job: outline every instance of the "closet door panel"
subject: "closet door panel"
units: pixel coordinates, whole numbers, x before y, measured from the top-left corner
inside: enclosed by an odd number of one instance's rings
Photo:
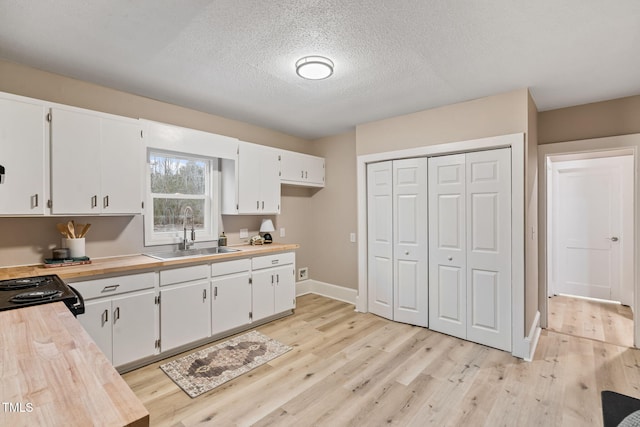
[[[467,236],[467,246],[468,304],[469,322],[467,326],[467,339],[507,351],[511,351],[511,191],[510,148],[470,153],[466,154],[467,184],[467,223],[469,228]]]
[[[393,320],[420,326],[428,326],[428,275],[427,265],[427,158],[417,158],[393,161],[393,182],[394,264],[394,301]]]
[[[465,154],[429,158],[428,168],[429,216],[429,327],[434,330],[466,339],[467,305],[466,277],[465,176]]]
[[[367,168],[367,181],[368,251],[368,306],[370,312],[389,319],[393,319],[393,208],[392,161],[380,163],[370,164]]]

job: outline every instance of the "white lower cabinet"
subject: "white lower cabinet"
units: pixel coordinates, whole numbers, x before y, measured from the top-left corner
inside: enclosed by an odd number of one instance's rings
[[[211,328],[212,335],[214,335],[237,328],[250,323],[251,301],[251,292],[250,271],[251,263],[249,259],[243,259],[212,264],[212,290],[211,311],[212,315]]]
[[[295,255],[292,253],[285,253],[281,254],[252,258],[252,320],[255,321],[295,308]]]
[[[92,280],[72,284],[85,299],[85,313],[78,316],[78,320],[111,362],[117,367],[156,354],[156,312],[154,282],[153,272],[134,275]]]
[[[160,346],[162,352],[211,336],[211,318],[209,268],[207,264],[192,266],[160,271]]]

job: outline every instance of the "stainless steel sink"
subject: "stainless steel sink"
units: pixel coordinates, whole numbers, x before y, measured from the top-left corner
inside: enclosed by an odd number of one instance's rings
[[[192,249],[182,250],[177,250],[162,252],[152,253],[148,253],[142,254],[150,257],[161,260],[167,260],[181,258],[206,256],[218,254],[237,252],[240,250],[226,247],[213,247],[211,248]]]

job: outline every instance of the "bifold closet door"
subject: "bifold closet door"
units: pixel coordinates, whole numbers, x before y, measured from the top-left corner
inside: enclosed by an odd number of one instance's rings
[[[389,319],[419,326],[428,326],[427,218],[427,158],[390,161],[368,165],[367,173],[368,245],[368,303],[370,312]]]
[[[429,325],[431,329],[507,351],[511,350],[511,185],[510,148],[438,157],[429,159]]]
[[[429,216],[429,326],[433,330],[466,339],[466,250],[465,227],[465,154],[429,158],[428,168]]]
[[[393,179],[392,161],[370,164],[367,167],[367,213],[368,229],[367,233],[368,241],[368,308],[370,312],[389,319],[393,319]]]
[[[393,213],[394,269],[393,320],[419,326],[428,326],[428,306],[427,229],[427,158],[416,158],[393,161]]]

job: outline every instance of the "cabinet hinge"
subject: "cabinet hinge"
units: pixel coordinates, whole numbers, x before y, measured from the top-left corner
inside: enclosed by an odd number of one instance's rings
[[[160,303],[160,298],[161,298],[159,294],[157,297],[156,295],[154,300],[156,305],[159,305]]]
[[[252,312],[249,312],[249,320],[253,321],[251,320],[253,320],[253,316]]]
[[[52,208],[52,201],[50,198],[47,202],[47,206],[48,208]]]
[[[52,115],[49,111],[49,113],[47,113],[46,117],[46,121],[51,122],[52,122]]]

